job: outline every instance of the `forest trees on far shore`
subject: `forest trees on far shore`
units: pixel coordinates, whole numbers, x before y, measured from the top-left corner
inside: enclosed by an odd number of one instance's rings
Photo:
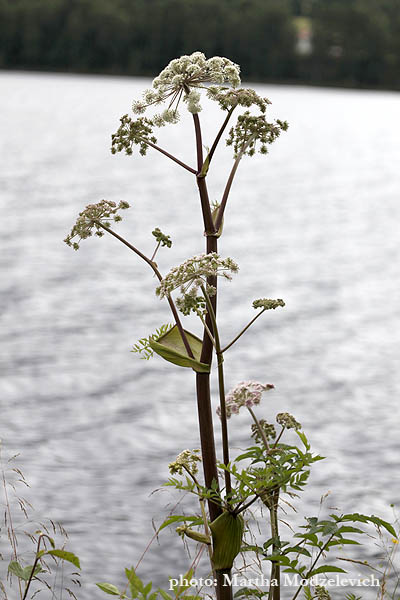
[[[397,0],[217,0],[112,0],[0,0],[0,68],[123,74],[149,76],[172,58],[200,48],[206,55],[228,55],[241,66],[248,80],[321,84],[400,89],[400,13]],[[299,17],[306,23],[310,51],[299,52]]]

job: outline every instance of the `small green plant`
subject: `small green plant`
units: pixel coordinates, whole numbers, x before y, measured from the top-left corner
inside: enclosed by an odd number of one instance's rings
[[[9,542],[10,552],[8,557],[0,554],[0,568],[2,563],[6,564],[5,575],[0,571],[0,590],[3,594],[4,600],[18,598],[26,600],[35,596],[45,590],[55,598],[65,589],[71,597],[76,598],[74,591],[70,587],[65,586],[64,577],[57,577],[64,569],[64,562],[70,563],[74,570],[66,575],[65,580],[70,580],[73,587],[80,587],[80,564],[78,556],[64,549],[68,538],[67,533],[61,525],[52,521],[38,523],[32,520],[29,513],[33,510],[32,506],[17,490],[17,486],[29,486],[21,470],[16,463],[17,455],[13,456],[7,460],[3,460],[1,441],[0,442],[0,470],[2,494],[2,500],[1,505],[4,511],[3,525],[0,529],[0,541],[4,531]],[[56,543],[57,537],[62,544],[57,547]]]
[[[185,576],[170,580],[169,593],[160,589],[152,591],[152,583],[144,584],[133,568],[126,570],[127,586],[122,589],[108,583],[96,584],[103,592],[121,597],[147,600],[183,598],[191,599],[216,594],[217,600],[233,600],[234,578],[249,567],[269,576],[266,590],[248,586],[238,592],[235,597],[280,600],[285,586],[284,577],[289,575],[297,581],[290,599],[294,600],[302,593],[307,598],[330,598],[327,588],[312,579],[325,573],[345,573],[343,567],[325,561],[328,554],[347,545],[357,545],[366,532],[359,524],[385,530],[397,540],[397,533],[390,524],[377,517],[354,513],[331,513],[325,518],[309,517],[299,531],[294,531],[291,539],[283,539],[280,530],[280,512],[307,484],[311,466],[323,458],[313,454],[299,422],[290,414],[281,411],[276,417],[276,425],[257,417],[255,411],[263,395],[275,388],[272,384],[249,381],[240,382],[227,394],[225,388],[225,368],[228,350],[236,344],[260,316],[285,306],[283,299],[258,298],[252,304],[257,313],[230,341],[224,341],[217,313],[219,281],[230,281],[239,268],[232,258],[221,256],[218,247],[231,188],[239,166],[246,156],[251,157],[257,152],[266,156],[269,147],[288,127],[287,121],[268,121],[266,115],[270,101],[250,89],[240,87],[240,67],[223,57],[206,58],[200,51],[170,62],[140,99],[133,103],[134,117],[124,115],[116,132],[112,137],[112,153],[124,152],[130,157],[136,148],[143,157],[150,149],[161,153],[193,179],[197,188],[202,217],[198,233],[206,239],[205,249],[162,275],[154,258],[161,247],[169,248],[173,241],[156,227],[152,233],[156,241],[156,248],[150,257],[111,228],[111,221],[121,221],[119,210],[129,208],[126,202],[118,204],[106,200],[83,209],[65,242],[77,250],[81,241],[94,234],[101,238],[106,232],[123,244],[150,267],[157,280],[156,294],[167,301],[174,322],[173,326],[162,325],[156,333],[140,340],[132,349],[146,359],[156,354],[174,365],[193,369],[196,380],[196,394],[201,450],[185,450],[169,465],[170,477],[166,485],[195,496],[200,503],[197,514],[170,514],[159,528],[158,533],[167,526],[180,523],[176,531],[187,543],[200,545],[195,558]],[[194,167],[158,145],[155,130],[177,122],[182,105],[190,113],[194,130],[196,162]],[[210,204],[207,177],[214,166],[216,148],[227,131],[226,144],[233,152],[233,162],[220,202]],[[246,451],[232,459],[229,438],[228,420],[246,408],[253,419],[252,436],[254,441]],[[202,92],[224,112],[219,129],[205,145],[200,117]],[[222,457],[218,460],[216,456],[210,386],[211,361],[216,360]],[[179,313],[185,317],[192,314],[199,318],[202,334],[201,338],[185,329]],[[204,583],[194,578],[202,554],[209,556],[209,566]],[[259,543],[257,529],[265,536],[265,542]],[[243,111],[229,128],[230,121],[238,111]],[[203,468],[203,477],[197,473],[200,461]],[[252,516],[258,511],[257,526]],[[191,588],[196,589],[195,595],[188,595]]]

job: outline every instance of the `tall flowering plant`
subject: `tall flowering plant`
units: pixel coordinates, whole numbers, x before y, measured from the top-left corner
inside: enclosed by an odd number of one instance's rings
[[[97,584],[105,593],[119,596],[155,600],[159,594],[166,600],[185,597],[190,600],[210,593],[209,587],[190,592],[199,558],[205,549],[210,560],[209,580],[218,600],[232,600],[233,568],[238,572],[249,564],[246,556],[252,555],[251,568],[258,566],[263,574],[265,564],[270,565],[267,590],[256,587],[242,588],[239,595],[276,600],[281,598],[282,586],[281,571],[294,573],[300,580],[292,595],[293,600],[303,591],[308,598],[330,597],[322,586],[309,587],[312,576],[330,571],[344,572],[342,568],[330,565],[316,566],[333,545],[352,543],[346,536],[349,531],[359,535],[363,531],[348,524],[355,521],[374,524],[396,535],[391,525],[377,518],[357,514],[332,515],[327,519],[312,518],[292,542],[284,542],[280,536],[278,516],[283,495],[301,491],[307,481],[310,466],[322,458],[312,454],[306,437],[296,419],[287,413],[278,413],[276,422],[280,429],[255,415],[263,394],[273,389],[273,384],[250,381],[239,382],[228,394],[225,389],[224,356],[263,313],[285,306],[283,299],[258,298],[252,302],[257,315],[230,341],[222,344],[217,317],[218,278],[230,281],[239,268],[233,259],[220,256],[218,245],[231,188],[238,168],[243,158],[257,153],[267,154],[268,147],[289,127],[285,120],[268,121],[266,115],[270,101],[253,90],[241,87],[239,66],[223,57],[207,58],[200,52],[171,61],[140,99],[133,102],[133,116],[124,115],[116,132],[112,137],[112,153],[123,152],[132,156],[135,146],[143,156],[151,149],[164,155],[193,177],[202,211],[202,223],[199,227],[199,240],[205,234],[205,251],[190,258],[163,276],[154,260],[160,247],[171,247],[172,240],[158,228],[154,228],[155,248],[151,258],[116,232],[112,226],[121,219],[120,212],[130,207],[126,202],[103,201],[88,206],[80,214],[65,242],[78,251],[81,241],[94,234],[99,237],[107,233],[120,241],[148,265],[159,281],[155,293],[168,302],[174,324],[161,326],[155,333],[135,344],[133,350],[148,359],[155,353],[179,367],[193,369],[196,380],[196,393],[201,449],[183,451],[169,466],[171,477],[167,484],[195,495],[199,501],[199,513],[195,515],[171,515],[159,528],[182,522],[177,529],[178,534],[200,545],[196,558],[183,579],[171,579],[169,593],[164,590],[151,591],[151,584],[144,585],[133,568],[126,570],[128,585],[124,590],[107,583]],[[154,130],[178,121],[180,109],[191,112],[195,136],[197,165],[190,165],[158,145]],[[215,151],[224,135],[233,152],[233,162],[220,202],[211,206],[206,179],[214,164]],[[251,433],[253,444],[245,453],[231,460],[228,421],[242,409],[247,409],[254,421]],[[223,113],[221,126],[207,152],[203,154],[203,135],[200,119],[202,93],[218,104]],[[219,401],[217,412],[221,424],[222,458],[217,460],[214,438],[215,434],[210,397],[210,372],[213,356],[217,366]],[[248,517],[257,505],[267,510],[267,541],[261,545],[252,537]],[[202,321],[203,335],[201,339],[184,328],[182,318],[193,313]],[[299,446],[280,441],[291,429],[297,436]],[[202,465],[203,477],[198,474],[200,461]]]

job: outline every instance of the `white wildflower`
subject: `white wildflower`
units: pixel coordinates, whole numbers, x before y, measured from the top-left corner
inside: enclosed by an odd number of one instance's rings
[[[198,467],[197,463],[202,461],[199,449],[189,450],[188,449],[181,452],[174,461],[169,464],[168,468],[171,474],[172,475],[177,474],[182,475],[184,469],[194,475],[198,472]]]
[[[117,204],[111,201],[103,200],[98,203],[89,205],[80,213],[78,218],[69,235],[65,238],[64,242],[73,249],[78,250],[80,241],[91,236],[94,229],[96,236],[101,237],[104,235],[103,226],[107,227],[111,226],[110,220],[117,222],[122,220],[121,216],[117,214],[119,210],[123,210],[129,208],[129,204],[123,200]],[[77,237],[79,241],[72,241]]]
[[[177,107],[182,99],[187,102],[188,111],[194,114],[200,112],[200,95],[193,90],[205,88],[210,84],[227,84],[234,88],[240,85],[240,67],[228,59],[221,57],[213,57],[207,60],[204,54],[200,52],[195,52],[190,55],[185,55],[177,59],[172,60],[152,82],[152,88],[143,92],[143,101],[134,101],[132,107],[134,113],[141,115],[148,106],[157,105],[169,99],[168,109],[174,112],[176,120],[178,118]],[[164,114],[158,115],[157,124],[160,123],[160,118],[164,118]],[[175,121],[166,119],[166,123]]]
[[[199,287],[203,285],[207,286],[207,278],[212,277],[221,276],[229,280],[232,278],[231,273],[236,273],[238,270],[238,265],[230,258],[223,259],[216,253],[203,254],[203,253],[186,260],[184,263],[174,268],[164,277],[156,291],[157,295],[161,297],[168,296],[173,290],[180,288],[181,294],[186,294],[191,287],[196,291],[192,292],[195,296]]]

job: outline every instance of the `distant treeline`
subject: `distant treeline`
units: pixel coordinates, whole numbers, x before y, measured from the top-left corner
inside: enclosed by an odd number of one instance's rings
[[[170,59],[200,49],[208,56],[217,55],[227,56],[241,65],[244,79],[339,85],[400,88],[400,0],[0,0],[0,69],[31,69],[139,75],[155,75]]]

